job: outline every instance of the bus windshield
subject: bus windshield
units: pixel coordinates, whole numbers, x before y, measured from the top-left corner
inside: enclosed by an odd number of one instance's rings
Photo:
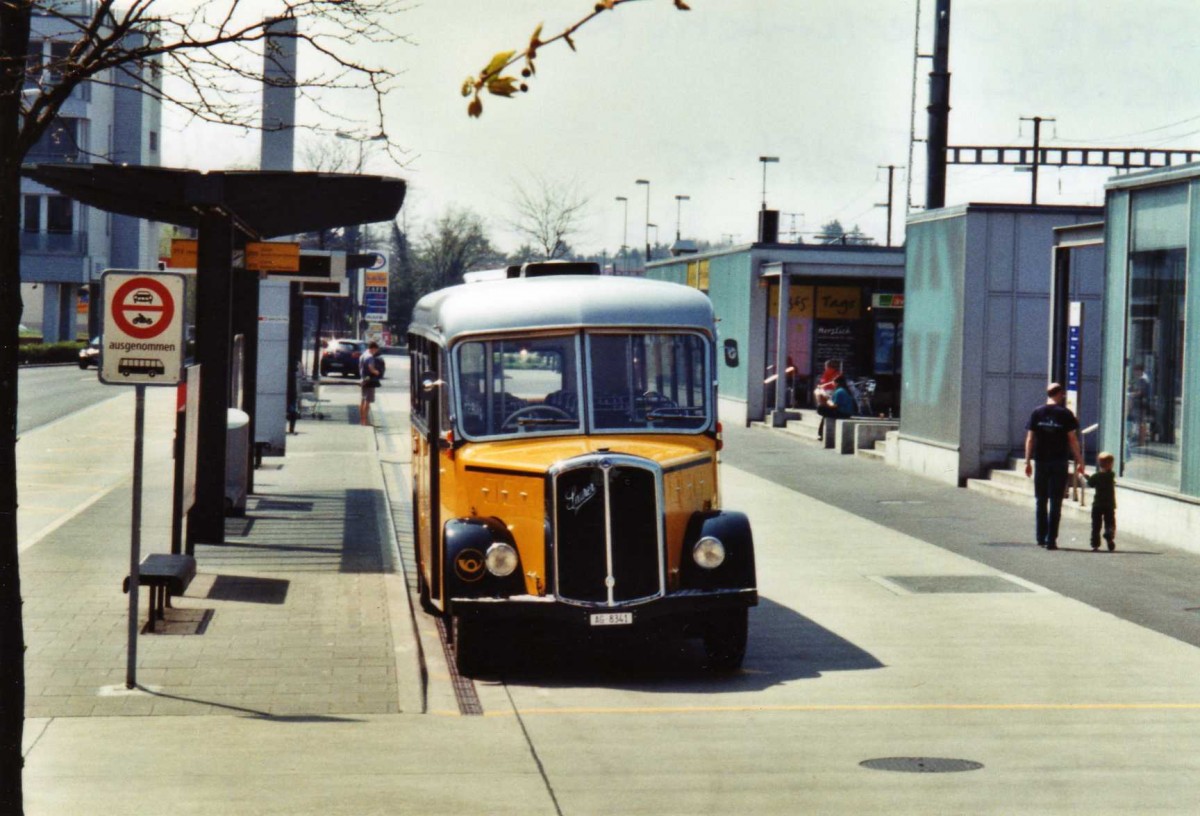
[[[456,354],[459,427],[467,438],[582,433],[586,418],[592,432],[696,432],[709,427],[711,377],[707,372],[709,344],[701,334],[644,332],[589,332],[584,335],[513,337],[473,340],[459,344]],[[588,394],[586,415],[581,406],[580,393]],[[581,374],[580,356],[587,361]],[[586,343],[586,351],[581,354],[580,343]],[[588,388],[581,388],[585,376]]]
[[[698,431],[708,426],[707,343],[701,335],[680,333],[596,333],[588,335],[588,349],[594,431],[605,432],[630,430],[679,431]]]
[[[580,433],[577,336],[507,338],[464,342],[458,348],[458,384],[460,425],[467,437],[483,437],[533,432]]]

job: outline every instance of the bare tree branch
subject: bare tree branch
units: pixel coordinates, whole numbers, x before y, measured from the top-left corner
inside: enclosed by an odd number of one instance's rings
[[[513,181],[515,196],[512,206],[516,216],[509,224],[513,229],[533,242],[534,246],[542,252],[545,259],[557,259],[566,255],[570,237],[578,232],[584,211],[589,199],[579,191],[575,183],[567,181],[552,181],[540,176],[534,176],[530,182]]]

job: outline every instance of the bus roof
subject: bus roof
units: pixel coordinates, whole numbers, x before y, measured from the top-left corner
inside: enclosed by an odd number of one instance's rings
[[[530,329],[569,328],[600,326],[655,328],[692,328],[714,333],[714,319],[711,303],[705,294],[696,289],[675,283],[627,277],[567,275],[487,281],[450,287],[425,295],[415,306],[410,331],[439,339],[448,343],[463,335]]]

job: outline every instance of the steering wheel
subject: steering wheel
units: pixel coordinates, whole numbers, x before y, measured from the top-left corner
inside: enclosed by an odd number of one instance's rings
[[[648,407],[657,408],[665,407],[670,408],[677,407],[677,403],[669,398],[656,391],[647,391],[642,396],[643,404]]]
[[[549,418],[560,418],[574,421],[575,417],[557,406],[546,404],[536,404],[523,407],[511,413],[503,422],[500,431],[521,429],[517,421],[522,417],[539,415]]]

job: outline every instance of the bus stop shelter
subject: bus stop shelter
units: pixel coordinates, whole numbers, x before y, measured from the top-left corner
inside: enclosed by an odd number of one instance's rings
[[[188,542],[224,543],[225,433],[230,394],[231,318],[234,302],[257,301],[257,276],[233,276],[234,250],[239,243],[393,219],[403,203],[406,188],[404,180],[382,176],[274,171],[201,171],[173,168],[95,164],[36,164],[25,167],[23,175],[86,204],[108,212],[193,228],[198,231],[196,357],[203,373],[199,412],[199,449],[205,452],[205,466],[196,473],[196,501],[188,516]]]

